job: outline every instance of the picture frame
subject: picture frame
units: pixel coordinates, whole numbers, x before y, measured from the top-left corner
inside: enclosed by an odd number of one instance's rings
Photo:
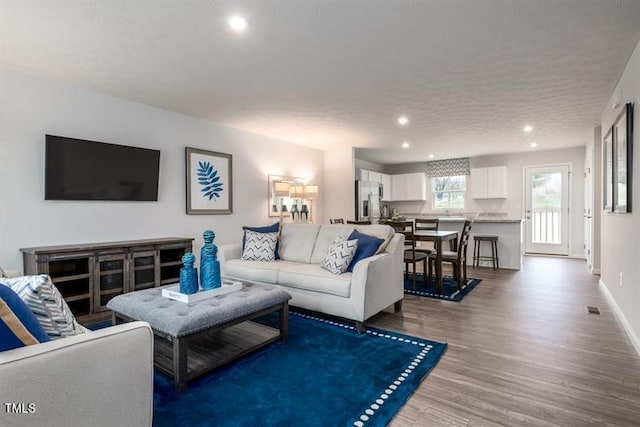
[[[613,212],[614,205],[613,200],[613,127],[610,127],[605,135],[603,139],[603,182],[602,186],[603,192],[603,210],[606,212]]]
[[[232,197],[233,193],[232,180],[232,155],[228,154],[190,147],[185,147],[186,194],[186,213],[192,215],[204,215],[231,214],[233,210]]]
[[[633,143],[633,103],[628,103],[616,119],[612,128],[613,140],[613,194],[614,212],[621,213],[628,213],[632,211],[632,187]]]

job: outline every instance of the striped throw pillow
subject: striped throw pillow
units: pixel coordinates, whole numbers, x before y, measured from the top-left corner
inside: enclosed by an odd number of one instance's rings
[[[275,251],[279,236],[278,232],[265,233],[257,232],[249,230],[245,230],[245,245],[241,259],[246,260],[269,261],[275,261]]]
[[[29,308],[32,312],[49,337],[52,340],[87,332],[87,329],[82,326],[77,322],[70,309],[48,275],[38,275],[34,276],[26,276],[8,279],[3,279],[3,282],[16,292]]]
[[[330,241],[329,248],[324,260],[321,263],[321,267],[329,271],[334,274],[341,274],[346,271],[356,253],[358,242],[357,240],[346,240],[340,237],[336,237]]]

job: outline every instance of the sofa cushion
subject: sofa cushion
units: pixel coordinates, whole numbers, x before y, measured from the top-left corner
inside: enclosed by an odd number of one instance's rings
[[[276,284],[278,279],[278,270],[282,267],[288,265],[294,265],[297,263],[280,260],[274,261],[249,261],[238,259],[233,259],[225,262],[225,276],[229,276],[234,278],[260,282],[271,283]]]
[[[81,326],[76,320],[62,296],[52,282],[49,276],[45,275],[38,275],[34,276],[25,276],[16,278],[4,279],[3,282],[16,292],[29,308],[45,331],[51,340],[88,332],[87,329]]]
[[[370,235],[361,233],[355,229],[348,238],[348,240],[357,239],[358,244],[356,253],[348,267],[347,271],[352,272],[356,264],[361,260],[369,257],[375,254],[380,246],[385,240]]]
[[[298,223],[296,224],[284,223],[281,230],[280,251],[281,259],[288,261],[294,261],[306,263],[311,262],[311,257],[318,233],[320,229],[320,225],[316,224]]]
[[[275,261],[275,251],[279,236],[278,232],[262,233],[249,230],[245,230],[245,242],[242,256],[242,260]]]
[[[47,334],[31,311],[18,295],[8,286],[0,284],[0,351],[3,351],[49,341]]]
[[[329,225],[322,225],[318,233],[315,243],[310,262],[314,264],[320,264],[325,258],[329,249],[331,240],[336,237],[340,237],[347,241],[347,238],[354,229],[353,225],[334,224]]]
[[[279,223],[275,223],[269,226],[260,226],[256,227],[244,226],[242,227],[245,232],[243,236],[242,247],[243,252],[245,248],[246,236],[246,231],[248,230],[260,233],[267,233],[278,232],[278,234],[280,230]],[[275,259],[279,259],[279,243],[277,241],[275,251]]]
[[[335,295],[342,297],[348,298],[350,295],[352,273],[347,273],[336,275],[324,269],[318,264],[296,264],[281,267],[278,273],[278,284],[294,288]]]
[[[357,248],[357,240],[346,240],[341,237],[335,237],[331,242],[329,249],[325,258],[321,263],[321,267],[334,274],[342,274],[346,271],[356,252]]]

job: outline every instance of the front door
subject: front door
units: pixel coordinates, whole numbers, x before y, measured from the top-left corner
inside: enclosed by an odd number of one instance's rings
[[[551,165],[545,166],[525,167],[525,217],[526,221],[525,228],[525,253],[533,253],[555,255],[568,255],[569,251],[568,237],[569,233],[569,165]]]

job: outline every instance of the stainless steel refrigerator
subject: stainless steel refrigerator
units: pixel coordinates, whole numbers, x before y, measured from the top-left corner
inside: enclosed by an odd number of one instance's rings
[[[367,220],[371,221],[371,223],[377,223],[380,218],[380,200],[383,190],[382,183],[358,180],[355,183],[356,198],[355,215],[355,219],[360,221]]]

